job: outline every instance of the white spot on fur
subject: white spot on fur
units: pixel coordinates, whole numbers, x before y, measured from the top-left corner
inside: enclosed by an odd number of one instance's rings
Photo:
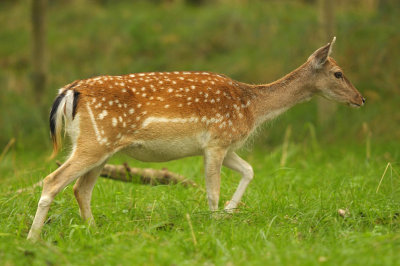
[[[108,112],[105,110],[104,110],[98,115],[98,119],[100,119],[100,120],[104,119],[104,117],[108,115]]]

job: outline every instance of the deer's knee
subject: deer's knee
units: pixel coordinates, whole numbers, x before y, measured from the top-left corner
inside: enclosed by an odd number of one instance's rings
[[[246,165],[243,169],[243,178],[244,178],[249,181],[251,181],[252,180],[254,176],[254,172],[252,166],[248,164],[249,165]]]
[[[38,207],[42,208],[46,208],[50,206],[54,198],[55,197],[53,197],[49,195],[42,195],[38,203]]]
[[[59,190],[57,185],[57,181],[55,177],[52,175],[48,175],[43,181],[42,197],[47,197],[52,199],[58,194]]]

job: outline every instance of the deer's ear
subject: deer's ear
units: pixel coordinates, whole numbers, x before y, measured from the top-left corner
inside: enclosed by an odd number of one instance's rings
[[[336,37],[334,37],[331,43],[329,43],[326,45],[322,47],[317,50],[309,57],[308,61],[310,61],[313,67],[317,69],[321,68],[327,60],[328,56],[331,54],[333,45],[335,43]]]

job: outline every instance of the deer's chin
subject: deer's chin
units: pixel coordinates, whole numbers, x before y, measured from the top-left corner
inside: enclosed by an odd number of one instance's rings
[[[355,103],[349,102],[348,101],[348,106],[352,107],[353,108],[359,108],[362,106],[360,105]]]

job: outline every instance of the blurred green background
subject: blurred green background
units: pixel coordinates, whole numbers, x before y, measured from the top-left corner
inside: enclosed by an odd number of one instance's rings
[[[324,14],[321,10],[320,1],[307,0],[299,1],[175,1],[171,0],[137,1],[80,0],[68,1],[49,1],[46,12],[45,59],[47,81],[41,92],[33,92],[31,0],[9,1],[0,2],[0,147],[4,147],[12,137],[16,139],[15,148],[40,152],[50,151],[47,115],[58,88],[77,79],[82,79],[103,74],[122,74],[147,71],[206,70],[225,74],[237,80],[250,83],[266,83],[274,81],[303,63],[314,50],[330,41],[324,30]],[[293,128],[293,139],[301,140],[308,131],[308,122],[315,126],[319,142],[362,142],[367,131],[371,130],[373,142],[386,143],[397,142],[400,137],[400,114],[399,110],[400,96],[400,33],[399,5],[396,1],[362,0],[333,1],[334,12],[333,33],[337,38],[333,56],[344,70],[346,75],[367,99],[367,105],[357,111],[341,105],[326,123],[318,123],[318,111],[316,101],[295,107],[275,122],[273,128],[263,131],[263,137],[256,138],[260,145],[273,145],[281,140],[286,127],[289,123]]]

